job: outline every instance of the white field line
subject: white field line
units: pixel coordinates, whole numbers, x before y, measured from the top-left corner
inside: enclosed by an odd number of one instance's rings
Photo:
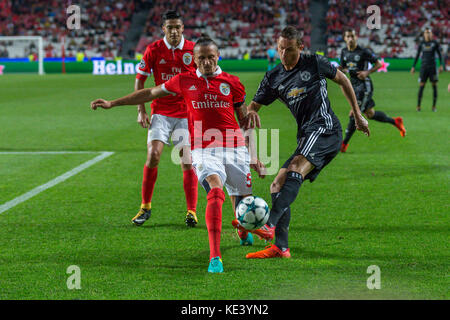
[[[35,188],[17,197],[12,200],[5,203],[0,206],[0,214],[23,202],[52,187],[62,182],[84,170],[95,164],[100,161],[114,154],[114,152],[108,152],[104,151],[98,156],[92,159],[87,161],[71,170],[42,185]],[[71,154],[94,153],[99,153],[97,152],[84,152],[82,151],[78,152],[62,151],[60,152],[0,152],[0,156],[2,154]]]

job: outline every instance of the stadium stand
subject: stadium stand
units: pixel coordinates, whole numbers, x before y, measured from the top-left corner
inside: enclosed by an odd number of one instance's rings
[[[0,36],[16,36],[39,35],[45,38],[45,57],[61,56],[61,37],[66,34],[66,55],[73,56],[78,52],[83,52],[88,57],[105,56],[116,56],[120,50],[132,16],[136,3],[127,1],[99,0],[79,0],[75,3],[81,7],[81,30],[67,30],[66,25],[67,13],[60,8],[68,6],[69,1],[65,3],[61,1],[53,0],[48,1],[38,0],[2,0],[0,4]],[[8,45],[6,49],[9,57],[25,57],[34,52],[36,48],[28,43],[21,44],[15,41],[14,46]]]
[[[376,53],[382,57],[405,58],[414,56],[424,28],[428,26],[432,28],[436,40],[440,41],[444,54],[447,50],[450,30],[448,0],[431,0],[423,1],[401,0],[375,1],[330,0],[327,18],[328,46],[328,56],[332,58],[337,57],[338,52],[344,45],[342,36],[345,29],[353,26],[359,34],[359,43],[364,46],[369,47]],[[368,16],[366,12],[367,6],[376,4],[381,8],[381,29],[368,29],[365,22]]]
[[[176,9],[184,18],[186,38],[194,40],[205,32],[218,41],[223,58],[241,58],[246,54],[253,58],[265,58],[267,48],[277,37],[281,29],[287,25],[293,25],[303,30],[305,46],[309,48],[311,44],[311,20],[309,12],[309,0],[268,0],[264,1],[214,0],[153,0],[118,1],[108,0],[78,0],[77,4],[82,8],[81,30],[67,30],[66,25],[67,13],[61,9],[63,1],[53,0],[2,0],[0,4],[0,36],[23,35],[42,35],[45,41],[45,57],[61,56],[61,36],[66,35],[66,56],[73,56],[82,51],[88,58],[102,56],[106,58],[113,58],[120,55],[128,34],[134,32],[140,34],[131,49],[125,48],[127,56],[134,57],[134,51],[142,54],[148,44],[163,36],[161,29],[161,16],[167,9]],[[448,50],[448,41],[450,28],[448,7],[445,0],[414,1],[410,0],[393,0],[383,1],[329,0],[326,21],[328,56],[334,59],[344,45],[342,34],[345,28],[354,27],[359,34],[361,45],[369,47],[382,57],[414,57],[421,32],[426,25],[432,27],[436,38],[443,46],[444,55]],[[25,57],[37,50],[33,44],[27,43],[21,44],[16,42],[13,44],[0,44],[0,57]],[[365,25],[368,15],[365,8],[373,4],[378,4],[382,9],[380,30],[369,30]],[[141,31],[129,27],[134,15],[149,12]],[[65,1],[64,8],[71,2]]]
[[[175,9],[183,15],[185,27],[185,36],[191,39],[195,39],[205,32],[218,41],[221,52],[222,58],[240,58],[247,52],[253,58],[266,57],[266,51],[270,44],[277,36],[282,28],[290,23],[305,31],[305,42],[309,44],[310,23],[308,11],[307,0],[298,0],[292,1],[288,0],[248,1],[232,0],[228,1],[212,0],[207,1],[201,0],[186,1],[180,0],[167,1],[161,0],[156,0],[148,18],[143,34],[136,49],[137,52],[142,52],[146,45],[162,37],[161,26],[161,14],[168,9]]]

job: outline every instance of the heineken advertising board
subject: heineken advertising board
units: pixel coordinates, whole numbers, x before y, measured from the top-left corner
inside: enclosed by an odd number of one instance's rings
[[[90,60],[92,61],[76,62],[73,61],[64,63],[65,73],[90,73],[94,75],[128,75],[135,74],[138,67],[139,61],[135,60],[118,60],[114,61],[104,60]],[[230,72],[255,71],[266,71],[268,62],[264,59],[238,60],[231,60],[220,60],[219,64],[223,70]],[[0,74],[17,73],[38,73],[38,62],[18,61],[11,61],[12,59],[0,59]],[[382,60],[382,67],[378,72],[401,71],[409,71],[413,63],[413,59],[391,59],[387,58]],[[63,69],[63,63],[54,59],[51,61],[44,61],[44,69],[45,73],[62,73]],[[335,65],[339,64],[337,59],[329,59]],[[416,69],[420,68],[420,62],[416,67]]]

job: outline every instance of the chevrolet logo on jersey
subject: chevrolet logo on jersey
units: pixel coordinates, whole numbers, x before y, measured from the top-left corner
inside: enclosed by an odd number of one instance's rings
[[[287,96],[290,97],[296,97],[305,92],[306,87],[298,88],[296,87],[292,89],[288,92]]]

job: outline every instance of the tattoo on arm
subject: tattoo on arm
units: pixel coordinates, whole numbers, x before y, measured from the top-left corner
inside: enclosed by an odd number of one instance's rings
[[[238,121],[239,126],[242,128],[244,127],[245,123],[246,122],[244,122],[247,115],[247,107],[244,102],[241,104],[235,104],[234,108]]]

